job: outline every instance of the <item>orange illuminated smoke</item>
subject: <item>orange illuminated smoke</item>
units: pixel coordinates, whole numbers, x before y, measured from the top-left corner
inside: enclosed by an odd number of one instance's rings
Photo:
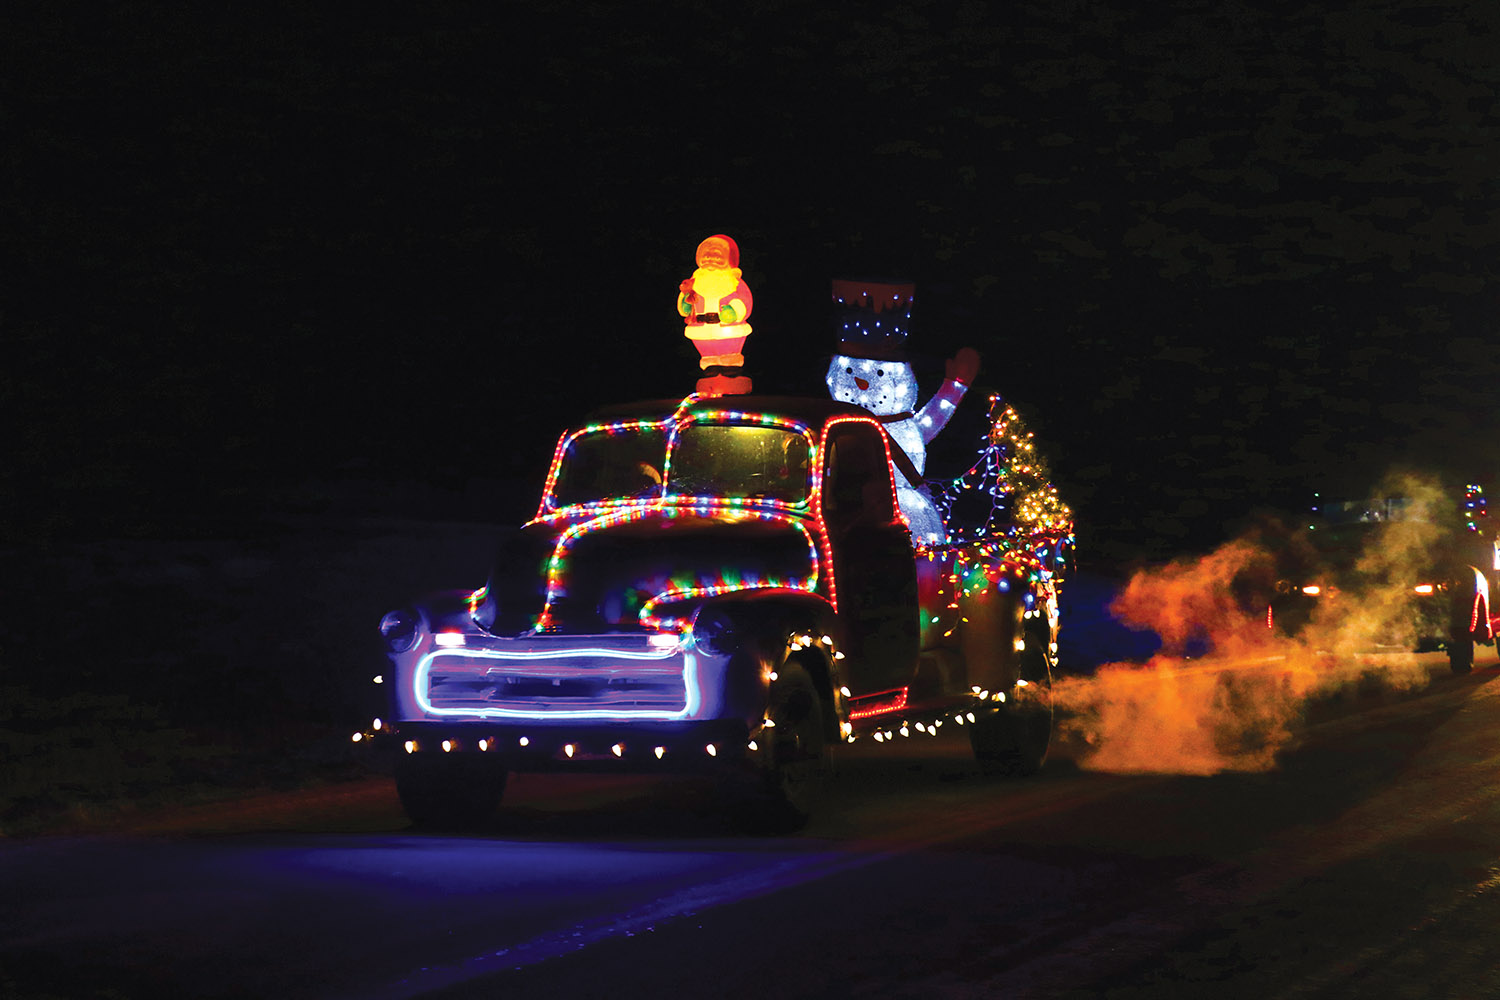
[[[1157,633],[1163,648],[1145,663],[1118,663],[1101,666],[1094,675],[1059,678],[1052,689],[1060,717],[1059,738],[1076,743],[1085,769],[1126,773],[1207,774],[1274,769],[1277,755],[1293,738],[1310,702],[1354,689],[1367,693],[1373,685],[1396,692],[1421,688],[1430,682],[1429,666],[1416,654],[1375,649],[1375,637],[1411,634],[1410,596],[1434,547],[1427,520],[1391,523],[1371,539],[1357,561],[1363,576],[1358,590],[1324,588],[1308,623],[1296,635],[1282,636],[1267,628],[1276,618],[1259,600],[1245,600],[1244,580],[1271,578],[1275,558],[1256,543],[1242,538],[1198,559],[1187,559],[1136,573],[1111,605],[1111,613],[1129,628]]]
[[[1288,738],[1287,725],[1309,684],[1304,667],[1278,655],[1282,648],[1266,628],[1267,617],[1238,600],[1232,583],[1263,558],[1255,546],[1242,540],[1225,546],[1207,556],[1137,573],[1112,604],[1111,613],[1130,628],[1152,630],[1163,640],[1163,649],[1146,664],[1111,664],[1100,668],[1094,676],[1061,679],[1054,686],[1055,699],[1067,718],[1061,736],[1081,738],[1090,748],[1082,763],[1093,770],[1211,775],[1224,770],[1260,770],[1272,766],[1275,752]],[[1187,658],[1187,648],[1202,643],[1214,651],[1210,657]]]

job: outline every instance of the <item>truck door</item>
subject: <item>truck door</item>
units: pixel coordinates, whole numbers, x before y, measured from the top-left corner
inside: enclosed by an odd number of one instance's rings
[[[825,451],[821,490],[822,514],[833,550],[833,571],[840,617],[846,629],[843,651],[854,663],[846,665],[848,683],[854,697],[909,685],[916,670],[919,641],[919,612],[915,559],[910,537],[893,504],[891,472],[880,431],[866,422],[850,422],[829,428]]]

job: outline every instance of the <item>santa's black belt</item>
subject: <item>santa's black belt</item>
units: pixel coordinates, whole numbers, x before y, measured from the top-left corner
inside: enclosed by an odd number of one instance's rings
[[[709,324],[710,323],[717,323],[721,320],[718,312],[712,313],[696,314],[695,319],[701,323]]]

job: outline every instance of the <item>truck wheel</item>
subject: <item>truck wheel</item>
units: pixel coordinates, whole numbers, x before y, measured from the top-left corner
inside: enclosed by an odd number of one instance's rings
[[[1466,634],[1458,638],[1450,637],[1447,644],[1447,653],[1451,671],[1456,675],[1463,675],[1468,674],[1473,670],[1474,656],[1474,642],[1471,636]]]
[[[436,829],[469,829],[480,826],[492,815],[502,798],[508,774],[497,757],[472,753],[452,753],[418,752],[398,756],[396,764],[396,788],[404,811],[415,826]]]
[[[1016,776],[1036,774],[1041,768],[1047,755],[1053,724],[1053,703],[1051,689],[1052,656],[1046,638],[1029,632],[1021,661],[1020,677],[1024,682],[1006,693],[1006,702],[985,715],[979,715],[968,729],[971,745],[977,761],[986,773]]]
[[[775,724],[765,730],[752,765],[750,788],[742,790],[733,808],[742,827],[754,833],[786,833],[802,828],[824,793],[830,769],[830,756],[825,725],[825,706],[806,670],[796,663],[786,663],[778,671],[778,679],[771,684],[766,715]]]
[[[1475,653],[1475,643],[1472,629],[1477,611],[1488,614],[1488,608],[1482,606],[1483,597],[1478,593],[1473,570],[1464,573],[1450,588],[1450,614],[1447,647],[1447,653],[1451,670],[1456,675],[1464,675],[1472,672]]]

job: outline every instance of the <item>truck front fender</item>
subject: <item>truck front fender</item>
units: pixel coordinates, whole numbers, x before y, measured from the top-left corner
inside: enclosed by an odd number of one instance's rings
[[[745,715],[747,722],[757,724],[762,717],[773,673],[783,664],[794,660],[806,670],[826,707],[831,739],[839,737],[848,714],[845,695],[844,659],[840,651],[844,638],[842,623],[828,601],[814,594],[785,590],[750,590],[713,597],[700,606],[697,621],[708,615],[723,615],[740,634],[739,642],[725,667],[724,686],[727,711]]]

